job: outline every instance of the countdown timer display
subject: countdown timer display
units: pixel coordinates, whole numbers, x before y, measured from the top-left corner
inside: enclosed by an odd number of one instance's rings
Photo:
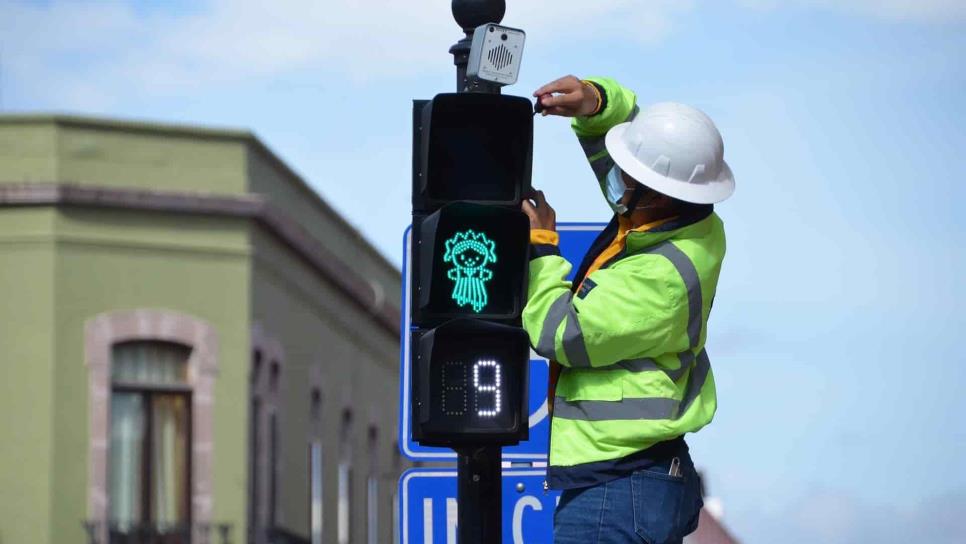
[[[526,333],[519,329],[492,323],[470,320],[455,320],[427,332],[418,333],[412,344],[418,348],[413,351],[414,399],[413,407],[414,439],[428,445],[449,445],[465,443],[510,444],[526,438],[527,424],[526,400],[529,347]]]
[[[441,378],[441,391],[438,406],[444,416],[461,417],[473,415],[477,418],[497,418],[505,412],[503,402],[503,378],[502,363],[495,359],[480,359],[470,365],[463,361],[446,361],[442,363]]]

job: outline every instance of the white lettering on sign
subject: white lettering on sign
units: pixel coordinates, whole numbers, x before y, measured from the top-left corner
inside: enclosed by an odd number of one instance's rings
[[[538,512],[543,510],[543,505],[537,497],[530,495],[524,495],[519,498],[513,508],[511,524],[513,544],[526,544],[523,534],[523,518],[528,508]],[[445,499],[446,511],[446,535],[445,544],[456,544],[456,538],[458,523],[458,503],[456,498],[449,497]],[[433,521],[433,498],[423,498],[423,544],[434,544]],[[556,501],[559,505],[559,496]]]
[[[423,544],[433,544],[432,508],[433,502],[431,498],[423,498],[423,527],[424,535]]]
[[[456,498],[446,498],[446,521],[447,531],[446,544],[456,544],[456,534],[458,518],[458,503]]]
[[[512,532],[513,544],[524,544],[523,535],[522,523],[524,511],[528,507],[540,512],[543,508],[540,500],[533,496],[527,495],[519,499],[514,507],[512,517]]]
[[[458,471],[454,469],[412,469],[400,479],[400,544],[458,544],[458,500],[456,496],[458,485]],[[546,476],[545,467],[518,468],[514,467],[503,467],[503,481],[501,485],[503,493],[501,515],[506,544],[544,544],[552,542],[552,524],[555,507],[560,505],[560,492],[545,493],[542,489]]]
[[[458,505],[457,498],[446,498],[446,544],[456,544],[456,534],[458,519]],[[433,498],[423,498],[423,544],[434,544],[433,523]]]

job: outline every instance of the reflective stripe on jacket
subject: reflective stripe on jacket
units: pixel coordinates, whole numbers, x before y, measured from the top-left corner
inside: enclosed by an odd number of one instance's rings
[[[624,251],[588,276],[579,292],[573,294],[571,282],[565,280],[572,265],[545,245],[536,247],[530,265],[528,300],[522,323],[538,353],[565,366],[557,385],[552,422],[550,465],[564,467],[623,458],[659,443],[699,429],[711,421],[716,408],[714,380],[704,346],[708,319],[725,250],[725,237],[721,221],[709,206],[699,217],[683,218],[643,232],[628,232]],[[613,164],[603,145],[603,137],[609,128],[633,116],[636,111],[634,95],[611,79],[594,78],[608,93],[607,109],[595,117],[574,119],[574,128],[600,183]]]

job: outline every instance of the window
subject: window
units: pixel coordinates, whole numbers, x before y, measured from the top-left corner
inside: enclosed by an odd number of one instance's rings
[[[338,472],[338,544],[349,544],[351,536],[351,507],[352,469],[350,461],[346,458],[339,463]]]
[[[353,484],[352,479],[352,450],[351,446],[352,432],[352,413],[349,409],[343,412],[342,425],[340,431],[340,443],[341,451],[338,469],[338,544],[349,544],[351,539],[352,491]]]
[[[85,355],[83,359],[88,371],[90,421],[88,451],[87,512],[94,525],[91,533],[98,543],[111,543],[109,526],[120,532],[122,521],[126,527],[144,523],[145,538],[161,544],[173,544],[185,541],[184,534],[171,528],[189,523],[197,543],[205,527],[211,527],[215,501],[212,468],[216,465],[213,414],[219,357],[217,331],[206,321],[176,311],[143,308],[102,313],[86,320],[84,330]],[[166,537],[150,534],[147,529],[164,525]],[[127,535],[115,536],[114,542],[128,542]]]
[[[275,529],[278,525],[278,489],[280,476],[279,455],[279,426],[277,409],[273,409],[269,417],[268,427],[269,437],[269,488],[268,519],[269,527]],[[280,365],[273,360],[270,371],[270,394],[272,399],[277,399],[280,374]]]
[[[249,525],[249,543],[256,542],[257,524],[258,514],[260,510],[259,500],[261,495],[261,488],[258,468],[261,464],[260,453],[261,449],[260,438],[261,400],[254,392],[257,388],[261,378],[262,366],[262,354],[260,350],[254,350],[252,360],[252,366],[250,378],[250,386],[252,391],[250,398],[249,443],[249,486],[250,490],[248,503],[249,509],[248,515]]]
[[[309,479],[310,519],[310,534],[311,544],[322,544],[323,526],[323,472],[322,441],[316,434],[321,425],[322,398],[320,388],[314,387],[311,392],[310,405],[310,417],[312,429],[309,447],[309,465],[310,475]]]
[[[250,410],[248,456],[249,469],[248,524],[248,544],[268,544],[282,522],[283,505],[281,501],[282,471],[281,461],[285,445],[282,441],[285,430],[281,399],[285,392],[284,353],[281,344],[256,325],[252,330],[252,351],[250,375]]]
[[[309,448],[310,484],[310,535],[312,544],[322,544],[323,526],[323,473],[322,446],[320,440],[313,440],[310,444]]]
[[[115,344],[112,348],[110,422],[109,489],[109,519],[113,538],[122,539],[133,533],[157,534],[165,543],[188,543],[190,520],[191,390],[187,383],[187,362],[192,350],[179,344],[157,341],[135,341]]]
[[[367,526],[368,544],[378,544],[379,536],[379,510],[378,506],[379,498],[378,471],[378,430],[374,427],[370,427],[368,433],[369,471],[367,481]]]

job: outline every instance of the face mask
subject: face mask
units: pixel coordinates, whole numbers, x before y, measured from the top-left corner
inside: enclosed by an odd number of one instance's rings
[[[627,209],[621,202],[623,195],[627,189],[620,175],[620,168],[615,164],[606,176],[605,187],[606,197],[608,204],[615,213],[621,215],[625,213]]]
[[[650,204],[641,206],[638,204],[644,192],[644,186],[636,182],[634,187],[628,188],[623,181],[620,168],[616,165],[609,172],[606,177],[605,184],[606,197],[608,204],[614,212],[616,214],[626,217],[630,216],[634,210],[644,209],[654,207]],[[628,201],[628,205],[622,204],[623,195],[629,190],[634,191]]]

